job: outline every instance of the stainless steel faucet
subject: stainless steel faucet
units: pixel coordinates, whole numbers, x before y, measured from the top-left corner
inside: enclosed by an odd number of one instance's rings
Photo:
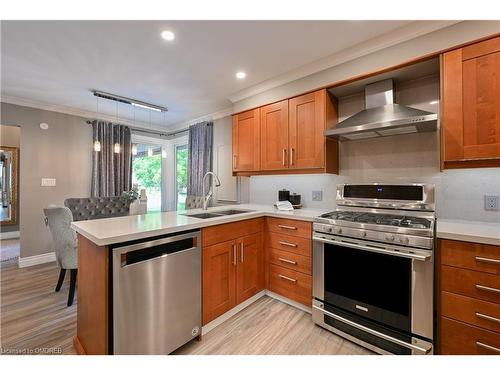
[[[203,204],[202,208],[204,209],[202,210],[207,210],[209,201],[212,197],[213,193],[213,182],[215,178],[215,187],[217,187],[221,185],[220,181],[217,175],[214,173],[210,171],[205,174],[203,178],[202,185]],[[205,193],[205,181],[207,177],[209,174],[213,176],[208,193]]]

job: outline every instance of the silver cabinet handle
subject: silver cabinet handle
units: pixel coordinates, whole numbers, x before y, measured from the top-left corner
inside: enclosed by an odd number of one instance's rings
[[[284,245],[282,246],[296,247],[299,245],[283,241],[279,241],[279,244]]]
[[[292,166],[293,166],[294,150],[294,148],[291,148],[290,151],[290,156],[289,160],[290,158],[289,165]]]
[[[280,274],[278,276],[281,278],[292,282],[295,283],[297,282],[297,280]]]
[[[317,306],[313,304],[312,308],[319,310],[324,314],[340,321],[346,324],[371,334],[378,337],[397,344],[402,346],[413,350],[417,350],[425,354],[427,354],[431,351],[432,347],[424,348],[406,342],[387,335],[357,323],[351,321],[345,318],[338,315],[332,313]]]
[[[278,258],[279,261],[295,265],[297,265],[297,262],[292,260],[290,260],[283,258],[279,257],[281,258]]]
[[[431,258],[431,255],[424,255],[413,253],[408,253],[396,251],[389,248],[385,248],[372,246],[367,246],[350,242],[344,241],[340,241],[327,239],[315,236],[313,236],[313,241],[317,241],[319,242],[341,246],[373,252],[378,253],[396,256],[421,261],[426,261]]]
[[[293,226],[283,225],[279,224],[281,225],[278,225],[279,228],[293,230],[297,230],[298,228]]]
[[[499,264],[500,266],[500,259],[484,258],[486,257],[475,256],[475,260],[479,262],[494,264]]]
[[[489,315],[483,314],[479,312],[477,312],[475,313],[476,317],[491,321],[493,322],[500,323],[500,318],[497,318]]]
[[[476,345],[483,348],[490,350],[497,353],[500,353],[500,349],[493,346],[488,345],[483,343],[479,341],[476,341]]]
[[[495,288],[481,285],[480,284],[476,284],[475,287],[480,290],[487,291],[491,292],[500,293],[500,289]]]
[[[237,261],[236,245],[237,244],[233,244],[233,262],[232,260],[233,265],[235,265],[236,267]]]
[[[286,149],[283,149],[282,160],[282,165],[285,166],[286,166],[286,151],[287,153]]]
[[[244,244],[242,241],[240,244],[240,260],[242,264],[244,261]]]

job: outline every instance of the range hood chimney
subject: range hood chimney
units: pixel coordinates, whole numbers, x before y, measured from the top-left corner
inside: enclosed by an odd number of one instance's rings
[[[365,86],[365,109],[337,124],[336,127],[325,130],[325,136],[336,138],[340,140],[352,140],[413,133],[435,131],[437,128],[437,114],[401,105],[394,103],[393,90],[393,83],[392,79],[388,79]]]

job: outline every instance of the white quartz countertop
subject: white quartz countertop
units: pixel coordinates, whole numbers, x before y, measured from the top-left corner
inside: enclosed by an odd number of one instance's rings
[[[310,221],[315,217],[333,210],[328,208],[322,209],[309,209],[305,208],[292,211],[279,211],[271,205],[243,204],[213,207],[206,211],[200,209],[185,211],[175,211],[152,213],[144,215],[135,215],[102,219],[72,222],[71,227],[78,233],[82,235],[97,245],[102,246],[177,232],[254,218],[268,216]],[[230,209],[252,210],[244,214],[227,215],[214,218],[202,219],[185,216],[185,213],[191,214],[195,213],[224,211]]]
[[[476,222],[458,220],[438,219],[437,220],[437,238],[446,239],[496,245],[500,246],[500,223]]]

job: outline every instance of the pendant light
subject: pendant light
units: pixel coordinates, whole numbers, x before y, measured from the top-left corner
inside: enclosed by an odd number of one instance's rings
[[[114,147],[114,153],[119,154],[120,152],[120,144],[117,142],[115,142]],[[118,102],[116,102],[115,122],[114,126],[115,125],[117,125],[118,119]]]
[[[101,150],[101,144],[99,140],[95,140],[93,144],[93,147],[95,152],[100,152]],[[96,112],[98,115],[99,111],[98,105],[99,103],[99,97],[96,97]]]

